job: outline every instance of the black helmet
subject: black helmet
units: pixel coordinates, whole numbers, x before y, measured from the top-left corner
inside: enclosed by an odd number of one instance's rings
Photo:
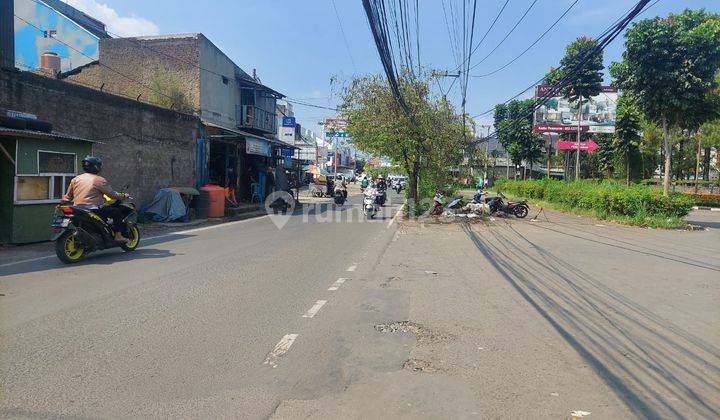
[[[98,174],[101,170],[102,166],[102,159],[98,157],[87,155],[82,161],[82,166],[84,171],[90,173],[94,174]]]

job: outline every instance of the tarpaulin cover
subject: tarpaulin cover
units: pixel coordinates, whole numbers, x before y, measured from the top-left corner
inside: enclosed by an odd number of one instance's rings
[[[183,218],[186,213],[186,207],[179,192],[172,188],[165,188],[158,191],[158,192],[151,203],[143,208],[142,212],[147,213],[151,215],[151,220],[163,222],[172,221]]]

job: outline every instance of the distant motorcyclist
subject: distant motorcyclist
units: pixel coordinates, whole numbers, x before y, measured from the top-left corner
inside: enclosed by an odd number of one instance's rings
[[[122,234],[125,228],[122,220],[123,218],[121,210],[116,207],[108,205],[103,196],[105,195],[114,200],[130,198],[128,194],[115,191],[108,183],[104,177],[99,176],[102,166],[102,160],[98,157],[88,155],[82,161],[82,166],[85,173],[77,176],[72,179],[66,193],[61,200],[68,202],[72,202],[74,206],[81,206],[89,208],[106,220],[112,219],[112,228],[114,232],[114,239],[119,242],[130,242]]]
[[[376,184],[376,188],[379,190],[384,191],[387,189],[387,185],[386,181],[382,175],[380,175],[378,180]]]

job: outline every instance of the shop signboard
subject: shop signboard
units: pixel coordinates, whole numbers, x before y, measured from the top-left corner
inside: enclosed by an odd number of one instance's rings
[[[583,99],[582,110],[580,121],[580,128],[581,132],[600,133],[614,133],[618,92],[617,88],[610,86],[603,86],[601,91],[598,95]],[[561,96],[551,96],[535,111],[533,128],[534,132],[576,132],[578,128],[578,111],[576,102],[571,102]],[[541,85],[536,87],[536,98],[545,98],[552,90],[552,86]]]
[[[281,151],[281,156],[286,157],[292,157],[294,154],[294,149],[290,148],[282,148]]]
[[[293,127],[289,127],[284,126],[280,127],[280,140],[286,143],[290,144],[294,144],[295,140],[295,128]]]
[[[296,124],[296,120],[295,117],[289,116],[284,116],[282,119],[282,126],[285,127],[292,127],[294,128]]]
[[[246,153],[251,154],[269,157],[271,156],[271,145],[268,141],[247,137],[246,140]]]

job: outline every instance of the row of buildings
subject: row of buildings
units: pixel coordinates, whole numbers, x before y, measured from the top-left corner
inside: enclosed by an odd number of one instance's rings
[[[160,188],[174,186],[198,188],[208,183],[234,187],[239,201],[251,201],[259,188],[262,196],[267,175],[301,177],[307,164],[327,163],[327,144],[323,138],[295,123],[292,108],[282,92],[261,82],[254,69],[247,73],[202,33],[125,38],[112,38],[103,23],[58,0],[11,0],[0,3],[0,242],[17,243],[46,240],[49,233],[49,217],[71,178],[81,171],[80,161],[89,152],[104,158],[104,174],[117,189],[130,192],[141,204],[150,202]],[[355,165],[346,160],[343,165]]]

